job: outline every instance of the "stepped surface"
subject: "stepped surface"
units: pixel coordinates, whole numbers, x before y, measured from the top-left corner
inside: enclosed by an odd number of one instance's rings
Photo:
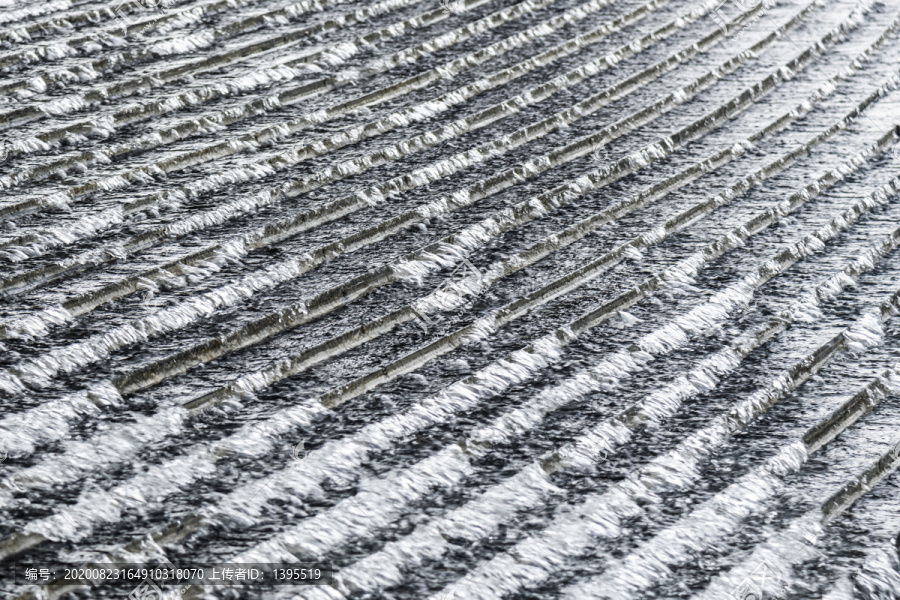
[[[327,584],[243,591],[201,584],[163,591],[167,598],[450,599],[900,599],[900,317],[900,5],[879,0],[0,0],[0,571],[0,590],[6,598],[123,598],[122,588],[53,583],[36,588],[11,575],[13,566],[66,563],[317,563],[334,569]]]

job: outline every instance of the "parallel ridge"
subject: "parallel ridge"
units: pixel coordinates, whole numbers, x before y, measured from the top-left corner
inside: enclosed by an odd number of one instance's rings
[[[0,562],[62,560],[75,552],[90,562],[329,561],[337,568],[332,585],[268,592],[261,597],[324,599],[378,598],[667,598],[691,585],[697,600],[728,597],[753,580],[760,563],[777,569],[759,591],[775,595],[800,578],[836,524],[852,520],[870,492],[900,467],[900,442],[878,438],[880,429],[900,422],[897,314],[900,310],[900,8],[879,0],[684,1],[676,0],[379,0],[177,0],[155,10],[140,1],[7,1],[0,10],[0,190],[0,403]],[[841,561],[841,588],[889,589],[896,552],[830,548]],[[0,592],[15,598],[63,598],[84,588],[55,582],[41,590],[0,582]],[[203,598],[217,590],[194,585],[183,597]],[[122,593],[101,587],[85,593],[110,599]],[[802,499],[803,514],[783,508]]]

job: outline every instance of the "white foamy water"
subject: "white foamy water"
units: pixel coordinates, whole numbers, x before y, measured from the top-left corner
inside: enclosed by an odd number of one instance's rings
[[[0,562],[117,561],[321,561],[335,565],[333,584],[233,593],[243,598],[500,598],[520,595],[668,599],[690,586],[698,599],[728,596],[737,588],[771,596],[785,589],[798,598],[890,597],[898,583],[891,499],[894,463],[885,440],[896,430],[897,195],[900,9],[870,0],[720,1],[606,0],[447,1],[234,0],[0,0]],[[100,600],[127,597],[132,590],[104,584],[77,592]],[[213,588],[166,586],[165,598],[223,595]],[[2,580],[0,596],[32,598],[25,581]],[[780,583],[755,589],[761,561]],[[45,595],[63,600],[74,592],[51,583]]]

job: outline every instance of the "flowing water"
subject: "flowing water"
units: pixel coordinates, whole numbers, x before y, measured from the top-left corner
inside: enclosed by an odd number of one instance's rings
[[[900,599],[900,318],[900,6],[887,0],[165,0],[0,0],[0,591],[8,598],[122,598],[131,590],[111,585],[27,584],[12,569],[26,565],[293,563],[331,566],[327,585],[245,589],[201,585],[150,592],[145,598],[460,599]]]

